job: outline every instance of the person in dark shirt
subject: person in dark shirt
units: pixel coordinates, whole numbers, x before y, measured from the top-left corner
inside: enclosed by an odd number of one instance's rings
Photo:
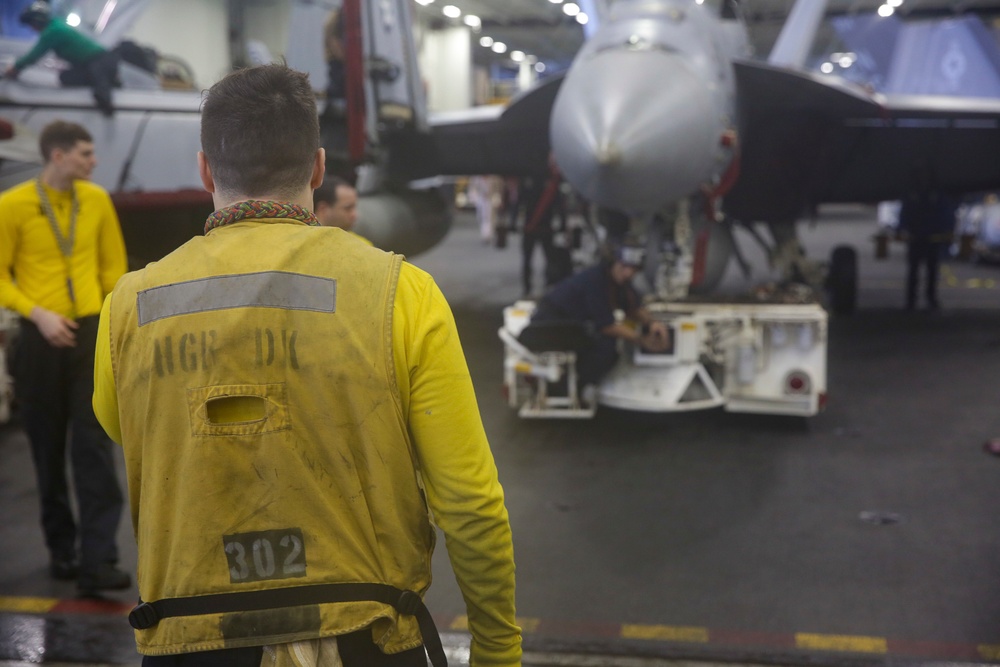
[[[654,320],[648,310],[642,307],[640,297],[631,282],[643,264],[644,254],[643,249],[633,246],[621,246],[616,250],[613,261],[604,261],[569,277],[556,284],[540,301],[532,318],[531,323],[570,321],[582,323],[594,335],[593,345],[577,353],[577,369],[580,383],[585,387],[599,382],[618,360],[617,340],[622,339],[654,352],[662,352],[670,347],[670,331],[664,322]],[[615,320],[615,310],[623,311],[627,319],[640,325],[636,327]]]
[[[344,116],[346,112],[346,84],[344,39],[345,31],[343,16],[341,10],[333,10],[329,16],[324,26],[324,53],[328,68],[328,83],[326,93],[326,112],[340,117]]]
[[[912,190],[902,202],[899,214],[899,231],[908,243],[908,269],[906,293],[906,309],[912,311],[916,307],[920,267],[926,266],[925,287],[926,306],[930,310],[937,310],[940,306],[937,295],[938,271],[941,257],[945,247],[952,241],[957,203],[950,197],[936,188],[929,169],[922,167],[914,170]]]
[[[20,22],[38,32],[40,37],[29,52],[17,60],[4,74],[5,78],[16,79],[22,71],[51,51],[71,65],[68,69],[60,73],[60,82],[65,86],[91,86],[97,106],[105,116],[112,116],[111,92],[116,83],[118,70],[118,55],[113,51],[109,51],[92,39],[60,20],[53,19],[49,5],[45,2],[38,0],[29,5],[19,16]]]
[[[572,273],[572,261],[566,241],[567,213],[566,199],[562,189],[562,175],[554,160],[550,158],[548,173],[545,178],[531,177],[526,178],[519,196],[519,207],[523,207],[525,215],[522,231],[522,282],[524,296],[530,296],[533,288],[533,257],[536,246],[541,245],[545,262],[545,287],[552,286]]]

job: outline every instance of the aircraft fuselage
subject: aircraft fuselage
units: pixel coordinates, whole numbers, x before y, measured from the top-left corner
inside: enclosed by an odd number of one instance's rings
[[[745,30],[740,22],[718,18],[713,10],[689,0],[622,0],[614,5],[608,22],[586,43],[569,70],[556,99],[551,119],[551,142],[555,158],[569,182],[587,198],[603,206],[637,214],[653,213],[669,203],[715,185],[733,160],[732,134],[736,125],[736,97],[732,59],[750,52]]]

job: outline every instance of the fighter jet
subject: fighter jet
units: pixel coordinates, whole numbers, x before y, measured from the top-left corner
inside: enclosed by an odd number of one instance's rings
[[[715,4],[684,0],[619,0],[562,77],[545,81],[490,119],[457,118],[436,125],[419,150],[426,166],[439,173],[516,173],[543,168],[550,150],[569,183],[586,198],[606,208],[629,214],[658,257],[663,247],[672,248],[672,266],[661,262],[666,276],[679,273],[680,291],[711,289],[720,277],[733,248],[730,224],[764,222],[771,229],[770,255],[786,273],[809,277],[833,287],[835,311],[853,310],[856,279],[853,250],[837,249],[828,277],[805,259],[795,233],[795,221],[825,202],[875,202],[905,195],[913,167],[921,164],[933,170],[938,187],[957,194],[1000,187],[1000,100],[969,100],[950,97],[882,95],[838,78],[807,72],[801,67],[826,4],[820,0],[798,0],[768,62],[752,59],[739,5],[733,0]]]

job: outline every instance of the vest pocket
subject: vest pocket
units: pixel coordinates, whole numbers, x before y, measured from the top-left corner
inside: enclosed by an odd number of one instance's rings
[[[232,436],[255,435],[290,429],[290,421],[285,383],[258,384],[220,385],[187,389],[188,403],[192,434],[198,436]]]

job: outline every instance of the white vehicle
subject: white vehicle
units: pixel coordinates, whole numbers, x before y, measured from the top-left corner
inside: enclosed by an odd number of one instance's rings
[[[647,412],[670,412],[722,407],[727,411],[797,416],[814,416],[824,407],[826,398],[827,313],[818,303],[659,303],[648,306],[655,316],[668,324],[672,333],[673,348],[662,354],[650,354],[623,343],[619,362],[597,387],[595,396],[583,396],[576,379],[574,345],[533,345],[531,350],[517,339],[529,324],[535,303],[522,300],[504,310],[504,324],[498,333],[505,346],[504,387],[509,404],[521,417],[592,418],[598,405]],[[566,330],[557,333],[568,341],[585,334]]]
[[[0,424],[5,424],[10,420],[11,416],[13,397],[13,381],[10,375],[7,361],[12,340],[17,330],[17,315],[11,311],[0,308]]]

